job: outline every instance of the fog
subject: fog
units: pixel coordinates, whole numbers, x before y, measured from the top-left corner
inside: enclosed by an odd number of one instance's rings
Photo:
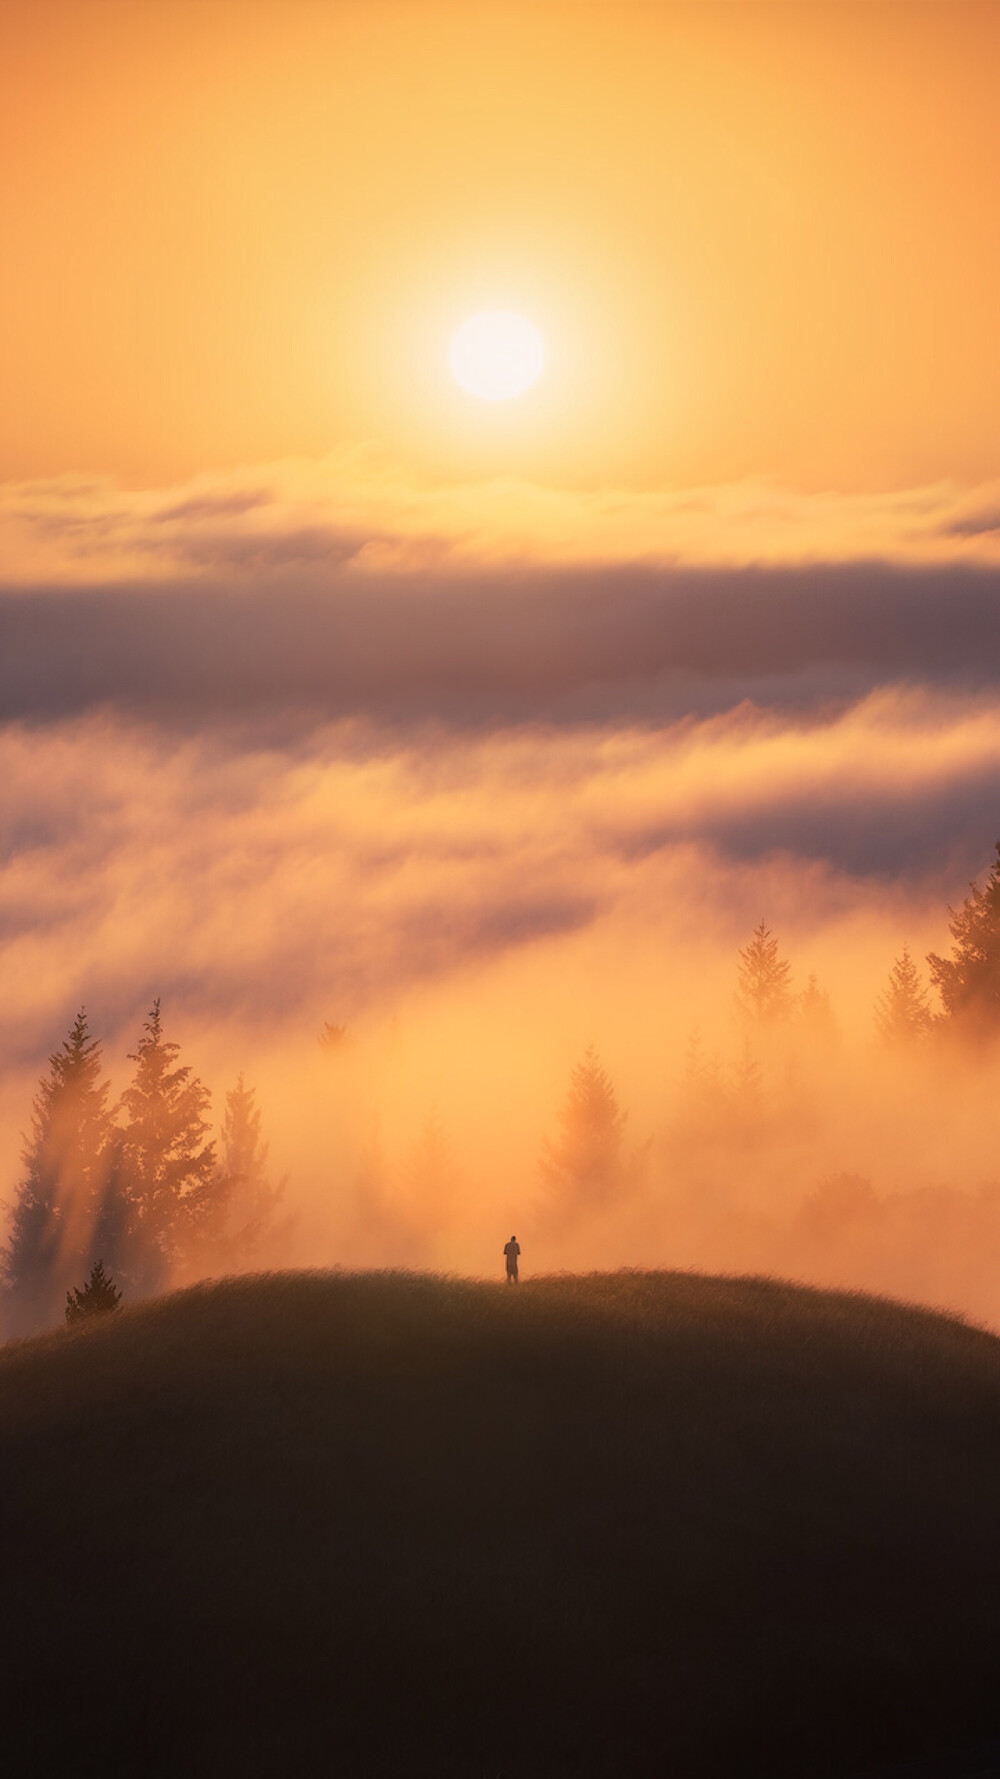
[[[872,1008],[904,943],[917,961],[948,948],[947,909],[990,864],[1000,765],[1000,723],[993,708],[911,688],[798,719],[745,705],[723,716],[655,725],[514,726],[472,734],[430,725],[405,733],[361,721],[298,726],[283,737],[220,724],[185,733],[107,713],[0,731],[0,914],[5,991],[0,1009],[0,1174],[11,1202],[33,1093],[47,1060],[84,1004],[118,1095],[153,997],[162,996],[164,1031],[212,1092],[216,1125],[238,1072],[256,1089],[274,1178],[287,1176],[282,1229],[254,1265],[428,1266],[496,1276],[512,1230],[523,1246],[522,1272],[625,1264],[764,1271],[915,1297],[1000,1323],[1000,1282],[992,1258],[1000,1217],[992,1059],[939,1038],[891,1051],[877,1037]],[[539,1168],[544,1142],[556,1140],[572,1071],[592,1044],[627,1117],[622,1150],[606,1190],[554,1198]],[[749,1029],[734,1007],[738,954],[763,919],[792,968],[792,1007],[774,1028]]]

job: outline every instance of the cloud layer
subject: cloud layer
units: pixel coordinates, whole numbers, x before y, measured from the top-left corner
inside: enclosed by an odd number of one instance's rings
[[[966,688],[994,686],[1000,674],[1000,551],[996,490],[919,490],[883,498],[808,496],[752,484],[676,495],[571,494],[494,483],[447,491],[413,488],[360,456],[339,468],[293,466],[132,495],[86,481],[7,488],[0,499],[8,578],[0,597],[0,719],[67,716],[100,706],[203,723],[251,712],[494,725],[521,722],[668,721],[684,714],[723,711],[743,701],[795,709],[860,698],[878,686],[911,682]]]
[[[912,682],[975,690],[1000,681],[1000,568],[911,568],[862,563],[791,569],[687,570],[616,568],[450,577],[351,578],[331,572],[323,586],[301,586],[291,574],[279,589],[232,582],[25,592],[0,597],[0,720],[77,714],[100,705],[206,722],[253,712],[300,712],[319,718],[365,715],[389,723],[431,718],[469,725],[544,721],[663,720],[694,712],[722,711],[743,701],[799,708],[858,697],[881,685]]]
[[[909,1192],[966,1191],[992,1178],[989,1124],[977,1075],[898,1077],[875,1057],[871,1008],[896,954],[947,947],[946,907],[986,865],[1000,825],[1000,580],[984,500],[897,500],[924,541],[861,558],[845,547],[824,559],[709,558],[538,547],[518,563],[474,528],[433,538],[428,518],[374,528],[367,513],[294,512],[260,477],[115,498],[92,486],[35,493],[30,525],[65,572],[15,577],[0,598],[0,1168],[10,1191],[34,1079],[82,1001],[107,1043],[119,1088],[143,1016],[157,993],[189,1061],[221,1092],[241,1068],[260,1088],[278,1169],[293,1172],[299,1260],[400,1260],[480,1268],[498,1223],[527,1226],[540,1264],[659,1262],[788,1268],[941,1295],[967,1262],[934,1273],[932,1224],[952,1218],[970,1254],[981,1246],[982,1217],[941,1198],[913,1220]],[[551,1240],[537,1211],[537,1156],[574,1062],[590,1040],[599,1044],[629,1109],[636,1189],[610,1221],[588,1218]],[[752,1143],[731,1110],[744,1062],[731,1021],[736,953],[762,917],[781,936],[801,990],[812,973],[829,992],[842,1050],[812,1056],[801,1032],[766,1077],[765,1108]],[[701,1029],[730,1110],[699,1132],[678,1097],[693,1031]],[[848,1224],[862,1203],[870,1247],[901,1221],[913,1236],[910,1272],[852,1254]],[[824,1177],[846,1173],[876,1184],[833,1192],[838,1247],[822,1254],[804,1202]],[[437,1117],[453,1142],[447,1188],[425,1181],[414,1158]],[[329,1056],[316,1043],[325,1021],[348,1028],[345,1054]],[[716,539],[732,539],[718,498],[710,516]],[[980,1276],[968,1303],[995,1304]],[[135,576],[142,549],[155,572]]]

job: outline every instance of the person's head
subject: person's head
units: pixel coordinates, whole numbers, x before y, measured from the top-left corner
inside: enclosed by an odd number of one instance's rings
[[[515,1235],[512,1235],[510,1239],[512,1243],[515,1243],[517,1239]]]

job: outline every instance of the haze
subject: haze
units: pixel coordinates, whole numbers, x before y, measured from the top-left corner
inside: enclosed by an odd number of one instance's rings
[[[985,876],[1000,829],[1000,463],[998,10],[990,5],[593,5],[255,4],[39,0],[7,9],[0,79],[0,199],[9,276],[0,282],[0,951],[0,1197],[13,1201],[34,1085],[84,1002],[119,1092],[151,1001],[221,1108],[238,1071],[254,1085],[294,1226],[262,1264],[426,1264],[491,1275],[514,1228],[528,1269],[630,1264],[762,1270],[895,1292],[1000,1321],[990,1246],[1000,1221],[990,1049],[900,1055],[879,1044],[872,1011],[897,955],[948,951],[948,912]],[[586,1046],[594,1045],[628,1117],[620,1195],[553,1211],[538,1162]],[[761,1103],[752,1130],[736,1105],[748,1040],[732,1010],[738,953],[763,919],[803,994],[814,975],[831,1015],[758,1044]],[[471,403],[448,375],[448,345],[462,319],[487,308],[523,312],[545,337],[546,375],[518,401]]]

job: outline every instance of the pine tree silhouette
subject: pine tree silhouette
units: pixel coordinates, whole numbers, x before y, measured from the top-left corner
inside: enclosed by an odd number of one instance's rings
[[[1000,841],[996,842],[996,858],[982,890],[973,884],[959,911],[949,910],[949,928],[954,942],[950,959],[932,953],[927,956],[932,981],[940,993],[945,1019],[952,1027],[977,1037],[1000,1033]]]
[[[761,1025],[777,1023],[788,1015],[792,1008],[791,973],[788,962],[779,957],[778,942],[762,919],[747,945],[739,951],[736,999],[737,1009],[746,1020]]]
[[[122,1096],[121,1107],[128,1119],[121,1136],[121,1157],[137,1219],[137,1233],[143,1245],[141,1285],[146,1289],[159,1289],[194,1240],[199,1221],[209,1216],[214,1197],[224,1189],[216,1167],[214,1141],[204,1141],[209,1125],[206,1115],[211,1095],[188,1066],[178,1065],[179,1044],[164,1040],[158,997],[143,1028],[145,1035],[128,1059],[136,1064],[134,1079]]]
[[[221,1135],[222,1156],[220,1182],[214,1207],[206,1218],[206,1234],[214,1240],[230,1266],[244,1263],[288,1233],[288,1219],[280,1229],[275,1216],[285,1192],[285,1178],[272,1185],[268,1172],[269,1145],[261,1135],[262,1114],[256,1103],[256,1089],[247,1087],[241,1071],[233,1088],[226,1094],[226,1108]]]
[[[898,1046],[921,1041],[933,1027],[933,1017],[927,999],[927,991],[908,949],[906,945],[894,963],[886,987],[875,1000],[875,1023],[878,1034],[887,1044]]]
[[[114,1311],[121,1301],[121,1293],[104,1270],[103,1261],[99,1258],[93,1265],[87,1282],[83,1289],[74,1288],[66,1293],[66,1306],[65,1317],[68,1324]]]
[[[620,1111],[615,1090],[592,1045],[572,1071],[569,1089],[559,1116],[560,1132],[555,1141],[545,1140],[539,1169],[551,1192],[555,1209],[571,1209],[578,1205],[592,1205],[611,1200],[622,1180],[622,1147],[627,1114]]]
[[[69,1280],[84,1269],[91,1257],[93,1236],[109,1197],[113,1155],[113,1123],[107,1107],[109,1084],[102,1076],[101,1044],[90,1036],[85,1010],[81,1009],[62,1047],[49,1058],[49,1073],[40,1083],[33,1105],[31,1131],[23,1152],[24,1174],[14,1202],[9,1241],[1,1265],[9,1296],[9,1310],[14,1327],[28,1326],[54,1317]]]

